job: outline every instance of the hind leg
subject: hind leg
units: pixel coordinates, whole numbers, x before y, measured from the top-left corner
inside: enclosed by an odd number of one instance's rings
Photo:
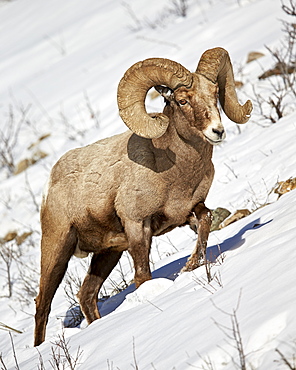
[[[88,323],[89,324],[95,320],[100,318],[99,311],[97,305],[98,294],[101,287],[104,282],[118,262],[123,252],[113,251],[108,249],[97,254],[94,254],[92,258],[89,270],[79,291],[77,295],[80,305],[82,311]]]
[[[66,232],[60,232],[56,229],[50,236],[48,232],[43,234],[41,244],[41,271],[39,293],[36,299],[35,329],[34,342],[34,346],[40,345],[45,339],[46,326],[51,307],[51,303],[55,293],[63,278],[67,268],[69,260],[74,253],[76,242],[76,234],[74,229],[71,229]]]
[[[194,218],[196,223],[198,236],[196,245],[194,250],[188,260],[185,266],[181,271],[191,271],[200,266],[206,262],[206,250],[208,238],[212,221],[211,211],[205,207],[203,202],[197,204],[193,211],[194,211],[196,217]]]

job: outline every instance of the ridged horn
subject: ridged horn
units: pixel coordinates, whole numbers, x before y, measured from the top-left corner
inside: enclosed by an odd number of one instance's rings
[[[239,124],[247,122],[250,117],[250,114],[252,110],[252,104],[249,99],[243,106],[239,103],[235,89],[235,85],[232,65],[230,59],[228,52],[224,49],[219,47],[217,48],[210,49],[203,53],[197,66],[196,73],[203,75],[214,83],[218,83],[219,89],[219,100],[223,110],[229,119]]]
[[[164,134],[169,124],[169,118],[165,115],[161,113],[157,113],[152,116],[147,113],[145,106],[145,98],[148,91],[152,86],[162,85],[166,86],[173,90],[181,86],[191,87],[193,78],[192,73],[178,63],[167,59],[159,58],[151,58],[139,62],[130,67],[126,72],[120,82],[118,88],[117,98],[120,116],[126,125],[137,135],[147,138],[158,138]]]

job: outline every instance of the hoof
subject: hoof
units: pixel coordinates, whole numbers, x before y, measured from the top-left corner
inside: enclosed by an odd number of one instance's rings
[[[184,272],[188,272],[192,271],[201,266],[204,265],[204,261],[195,261],[191,259],[189,259],[186,264],[181,270],[180,272],[182,273]]]

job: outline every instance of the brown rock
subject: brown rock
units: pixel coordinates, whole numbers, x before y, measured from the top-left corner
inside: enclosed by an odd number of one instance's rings
[[[239,81],[235,81],[235,87],[238,89],[242,88],[244,84],[242,83],[244,82]]]
[[[276,64],[275,67],[266,71],[261,75],[257,78],[261,79],[265,79],[272,76],[277,75],[285,75],[294,73],[296,70],[296,69],[295,65],[287,65],[284,63],[280,63],[280,62]]]
[[[17,236],[17,232],[15,231],[11,231],[7,233],[2,240],[4,242],[8,242],[14,240]]]
[[[249,53],[247,59],[247,63],[249,63],[264,56],[264,54],[260,52],[253,51]]]
[[[46,157],[48,154],[38,149],[33,154],[31,158],[27,158],[22,160],[17,164],[15,169],[14,171],[14,175],[16,175],[24,171],[29,167],[37,162],[41,159]]]
[[[161,95],[155,90],[151,90],[149,93],[149,98],[150,96],[151,100],[153,100],[159,97]]]
[[[251,214],[251,212],[247,209],[243,209],[241,210],[237,210],[234,214],[229,217],[222,223],[220,228],[222,228],[228,226],[230,224]]]
[[[29,232],[24,232],[23,234],[19,235],[16,236],[16,243],[17,245],[21,245],[33,232],[31,231]]]
[[[42,141],[49,137],[50,136],[52,135],[50,133],[46,133],[48,134],[45,134],[39,137],[37,141],[31,144],[28,148],[30,150],[39,145],[41,141]]]
[[[219,207],[212,211],[212,222],[210,231],[218,230],[220,229],[220,225],[231,213],[227,209],[220,207]]]
[[[296,178],[291,178],[285,181],[278,182],[277,186],[274,190],[274,192],[280,196],[292,190],[296,189]]]

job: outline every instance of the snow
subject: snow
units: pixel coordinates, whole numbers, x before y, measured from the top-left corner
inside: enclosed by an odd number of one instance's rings
[[[284,117],[273,124],[262,117],[258,102],[254,101],[254,111],[249,122],[239,128],[223,116],[227,137],[225,142],[214,149],[215,178],[207,200],[208,208],[226,207],[231,211],[246,208],[253,212],[249,216],[209,235],[208,256],[220,255],[211,267],[212,281],[208,284],[204,266],[190,273],[178,274],[195,245],[195,234],[188,228],[177,229],[154,240],[151,255],[152,279],[135,290],[133,285],[99,304],[103,318],[87,326],[83,320],[80,327],[65,328],[63,323],[69,312],[69,305],[64,292],[65,280],[54,298],[45,342],[37,348],[33,348],[34,314],[34,298],[38,285],[40,227],[37,209],[51,168],[57,159],[68,150],[123,131],[125,127],[118,115],[116,93],[118,83],[127,68],[137,61],[150,57],[167,57],[194,71],[201,53],[210,47],[221,46],[228,50],[233,61],[235,76],[245,84],[238,92],[240,100],[254,99],[253,86],[264,97],[274,93],[268,81],[259,81],[257,76],[274,64],[265,47],[280,47],[283,36],[281,19],[287,19],[279,2],[271,0],[214,0],[206,2],[188,1],[190,12],[183,18],[169,11],[173,6],[171,1],[139,0],[77,1],[14,0],[0,3],[1,84],[0,89],[0,137],[5,137],[20,124],[20,130],[12,150],[15,163],[33,154],[32,144],[49,155],[14,177],[7,168],[0,168],[0,240],[10,231],[34,232],[20,247],[10,243],[1,244],[1,252],[10,247],[15,257],[11,263],[12,297],[7,298],[8,291],[5,261],[0,257],[0,354],[7,369],[15,369],[17,364],[21,370],[41,369],[41,357],[45,369],[52,369],[54,343],[65,336],[72,359],[79,353],[76,369],[152,369],[163,370],[204,369],[229,370],[241,368],[235,335],[240,334],[247,369],[287,369],[277,349],[292,363],[296,352],[295,225],[296,199],[294,190],[280,197],[272,191],[276,183],[295,176],[296,161],[295,150],[296,128],[295,96],[288,98]],[[130,259],[125,255],[107,282],[103,293],[110,294],[116,285],[123,287],[134,278]],[[69,268],[69,274],[83,279],[89,261],[72,258]],[[249,51],[262,51],[266,56],[246,65]],[[149,109],[161,109],[161,100],[148,100]],[[10,331],[12,338],[1,323],[23,332]],[[40,137],[49,133],[49,138],[39,141]],[[5,149],[1,140],[1,153]],[[268,106],[262,105],[266,113]]]

